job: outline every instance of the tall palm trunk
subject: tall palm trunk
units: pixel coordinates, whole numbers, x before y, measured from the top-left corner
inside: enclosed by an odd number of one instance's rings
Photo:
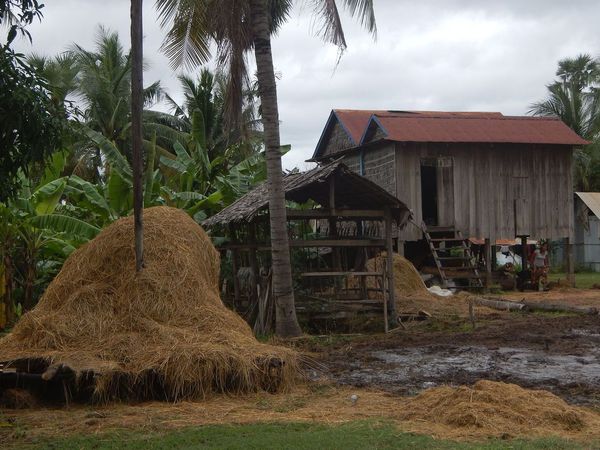
[[[132,142],[133,188],[134,220],[135,248],[136,271],[140,271],[143,267],[143,193],[142,182],[143,170],[142,147],[142,121],[143,99],[143,27],[142,12],[143,0],[131,0],[131,36],[132,54],[131,87],[132,91],[131,102]]]
[[[271,48],[267,0],[250,0],[251,10],[251,19],[257,68],[257,75],[261,102],[264,137],[266,148],[267,169],[269,192],[269,204],[273,276],[273,290],[276,303],[276,332],[278,336],[287,337],[298,336],[302,334],[296,315],[293,290],[285,204],[285,197],[283,188],[278,109],[276,86]]]

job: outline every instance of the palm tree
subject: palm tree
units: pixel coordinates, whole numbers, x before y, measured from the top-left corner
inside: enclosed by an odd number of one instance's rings
[[[75,56],[72,52],[65,52],[54,57],[49,57],[37,54],[33,54],[27,57],[28,64],[43,78],[47,81],[52,99],[58,107],[64,107],[68,97],[72,96],[77,91],[79,70]]]
[[[269,187],[269,203],[273,275],[273,289],[276,302],[276,331],[279,336],[299,336],[301,332],[296,316],[293,291],[284,194],[282,183],[281,153],[276,85],[271,48],[271,37],[287,19],[293,0],[247,0],[243,1],[179,0],[157,0],[156,4],[162,19],[162,25],[170,27],[164,46],[165,53],[169,56],[174,66],[186,64],[193,66],[208,60],[211,41],[216,43],[219,64],[227,68],[229,83],[226,105],[232,126],[238,125],[241,112],[241,88],[243,80],[247,79],[245,54],[253,49],[256,58],[259,93],[261,103]],[[321,35],[324,39],[337,45],[343,51],[346,47],[344,33],[335,0],[322,0],[315,2],[318,12],[323,19]],[[370,32],[375,33],[376,29],[372,0],[342,0],[350,13],[357,16]]]
[[[235,164],[257,153],[262,143],[262,136],[257,118],[258,109],[255,90],[250,86],[244,87],[241,121],[237,130],[226,127],[225,105],[227,78],[222,72],[214,73],[204,67],[197,78],[182,74],[178,77],[184,96],[184,102],[180,105],[166,93],[164,97],[171,108],[171,114],[152,112],[156,121],[162,121],[168,126],[179,130],[185,133],[191,133],[193,117],[199,117],[196,126],[202,123],[204,128],[203,132],[205,143],[204,147],[211,159],[227,155],[230,164]],[[238,147],[234,155],[231,151],[233,146]]]
[[[595,172],[600,163],[600,158],[598,142],[598,135],[600,131],[600,63],[589,55],[583,54],[573,58],[569,58],[559,61],[556,75],[560,78],[547,86],[549,95],[547,99],[532,105],[529,113],[537,116],[558,117],[578,134],[587,139],[593,141],[593,145],[575,151],[576,189],[586,191],[600,188]]]
[[[144,204],[142,179],[143,173],[143,144],[142,115],[144,103],[143,92],[143,0],[131,0],[131,41],[132,47],[131,94],[132,154],[133,176],[134,231],[136,271],[141,271],[144,265],[143,256],[143,208]]]

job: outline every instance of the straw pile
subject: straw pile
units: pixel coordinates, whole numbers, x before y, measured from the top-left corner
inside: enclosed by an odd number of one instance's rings
[[[430,296],[428,291],[418,272],[412,263],[399,254],[393,253],[393,262],[395,291],[397,295],[402,297],[423,296]],[[385,252],[367,261],[366,270],[370,272],[382,272],[387,262],[387,255]],[[379,288],[380,280],[371,277],[366,278],[366,286],[371,289]],[[358,287],[359,283],[357,277],[350,282],[353,287]]]
[[[584,430],[588,425],[598,425],[598,417],[583,408],[572,407],[558,397],[547,391],[523,389],[517,385],[481,380],[472,387],[461,386],[457,388],[443,387],[429,389],[407,402],[403,407],[401,419],[413,421],[425,421],[433,425],[431,429],[437,434],[449,436],[448,429],[472,429],[478,434],[497,436],[505,434],[520,435],[533,433],[550,434],[577,432]],[[446,429],[436,430],[436,425],[441,426]]]
[[[156,207],[144,211],[144,242],[145,270],[136,275],[134,260],[133,217],[119,220],[104,230],[97,237],[70,256],[35,308],[21,319],[11,334],[0,340],[0,361],[10,361],[14,366],[41,373],[51,365],[62,365],[74,374],[76,388],[90,390],[94,400],[115,398],[144,399],[153,398],[175,400],[206,397],[211,392],[242,392],[262,390],[274,391],[289,386],[296,375],[296,355],[292,350],[259,343],[244,320],[223,305],[218,292],[219,256],[205,232],[185,213],[174,208]]]
[[[411,262],[398,254],[393,254],[395,298],[398,313],[416,314],[423,311],[438,317],[447,316],[469,316],[469,297],[464,295],[456,295],[449,297],[441,297],[433,294],[428,291],[419,273]],[[386,252],[367,261],[367,270],[375,272],[381,272],[386,262]],[[376,279],[371,277],[366,280],[368,288],[378,288]],[[497,313],[487,308],[477,307],[477,311],[486,313],[491,312]],[[381,294],[370,292],[371,298],[378,298]],[[358,280],[354,280],[354,286],[358,287]]]
[[[421,296],[430,297],[431,295],[428,291],[421,277],[413,264],[402,256],[395,253],[393,257],[394,282],[396,294],[401,297],[406,297]],[[368,261],[367,265],[370,271],[376,267],[383,267],[383,260],[387,257],[385,253]]]

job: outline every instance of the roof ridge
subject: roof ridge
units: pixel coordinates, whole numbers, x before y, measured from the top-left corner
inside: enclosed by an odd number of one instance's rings
[[[412,115],[384,114],[373,114],[373,116],[380,118],[391,118],[402,119],[407,118],[414,119],[412,118],[425,119],[449,119],[453,120],[457,119],[468,120],[529,120],[538,121],[542,120],[555,121],[561,121],[560,117],[548,116],[507,116],[503,115],[497,116],[491,115],[482,115],[478,116],[474,115],[454,115],[456,116],[447,115],[423,114],[417,117]]]

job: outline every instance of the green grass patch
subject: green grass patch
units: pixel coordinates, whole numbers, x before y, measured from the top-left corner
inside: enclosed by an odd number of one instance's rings
[[[520,440],[491,440],[475,443],[460,443],[436,439],[426,436],[400,432],[392,423],[362,421],[332,426],[322,424],[304,423],[233,425],[219,425],[190,428],[160,433],[146,433],[130,431],[122,431],[105,434],[98,434],[56,439],[45,439],[31,444],[32,448],[57,449],[202,449],[357,449],[369,448],[373,449],[404,448],[449,449],[576,449],[584,447],[569,441],[557,439],[546,439],[526,441]]]
[[[588,289],[592,288],[594,284],[600,285],[600,272],[579,272],[575,273],[576,287],[583,289]],[[558,273],[548,273],[548,280],[558,282],[559,280],[563,282],[567,281],[567,274],[563,272]]]

